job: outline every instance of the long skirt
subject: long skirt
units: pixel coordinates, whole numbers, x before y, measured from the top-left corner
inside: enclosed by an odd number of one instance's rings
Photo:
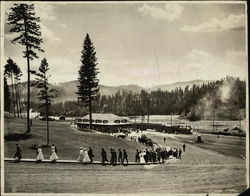
[[[42,152],[39,152],[36,159],[38,161],[40,161],[44,160],[44,157]]]
[[[78,161],[83,162],[84,156],[84,154],[82,153],[80,153],[78,159]]]
[[[144,155],[140,155],[140,163],[145,163]]]
[[[53,161],[58,160],[59,159],[56,153],[57,152],[53,152],[51,156],[50,155],[50,160]]]
[[[84,162],[90,162],[91,161],[88,155],[88,153],[84,153],[83,163]]]

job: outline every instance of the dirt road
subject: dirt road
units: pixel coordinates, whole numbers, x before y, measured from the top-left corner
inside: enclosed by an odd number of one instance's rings
[[[186,151],[183,155],[181,160],[174,160],[169,163],[155,166],[115,166],[80,165],[74,164],[70,165],[50,164],[20,163],[16,164],[12,163],[5,163],[5,192],[27,192],[36,193],[41,192],[46,193],[50,192],[59,193],[127,193],[220,193],[231,193],[234,195],[246,188],[246,177],[245,160],[239,157],[231,156],[220,153],[213,150],[204,148],[191,144],[186,144]],[[164,146],[182,147],[183,140],[172,135],[150,134],[149,136],[155,141]],[[167,137],[167,142],[163,143],[163,137]]]

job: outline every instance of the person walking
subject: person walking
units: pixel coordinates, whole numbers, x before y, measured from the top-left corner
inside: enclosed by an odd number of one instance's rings
[[[140,154],[137,148],[135,156],[135,162],[140,162],[140,158],[139,154]]]
[[[105,165],[105,162],[108,162],[107,158],[107,154],[105,150],[104,149],[103,147],[101,152],[102,160],[102,164]]]
[[[83,152],[83,158],[84,156],[83,161],[85,163],[93,162],[93,159],[92,162],[89,156],[89,154],[86,147],[85,149],[84,147]]]
[[[20,161],[22,158],[20,145],[18,144],[16,144],[16,151],[14,157],[14,162],[20,162]]]
[[[114,155],[112,147],[110,150],[110,156],[111,154],[110,160],[110,162],[113,166],[114,162]]]
[[[118,164],[117,163],[117,153],[114,148],[113,151],[114,165]]]
[[[179,153],[178,158],[181,159],[181,157],[182,151],[180,147],[179,149]]]
[[[146,151],[144,149],[142,153],[141,150],[139,155],[140,159],[140,163],[146,163],[145,160]]]
[[[37,150],[38,154],[37,155],[36,162],[40,162],[44,160],[44,156],[43,155],[41,146],[39,146]]]
[[[164,144],[166,142],[166,138],[164,136]]]
[[[149,159],[149,153],[148,149],[146,149],[146,153],[144,158],[146,163],[148,163]]]
[[[83,162],[84,156],[84,154],[83,147],[80,147],[80,152],[79,153],[78,160],[79,162]]]
[[[94,156],[93,151],[91,147],[89,147],[88,155],[91,163],[92,161],[93,163],[93,158]]]
[[[55,147],[55,151],[57,155],[58,154],[57,147],[56,148],[55,144],[53,144],[51,145]]]
[[[186,147],[184,142],[183,147],[183,152],[185,152],[185,149]]]
[[[125,149],[123,149],[123,158],[122,162],[125,163],[124,160],[126,160],[128,166],[128,157],[127,153]]]
[[[52,153],[50,157],[51,162],[54,163],[59,159],[57,154],[56,151],[56,146],[53,144],[51,147],[51,151]]]
[[[122,152],[120,148],[118,151],[118,161],[119,163],[123,163]]]

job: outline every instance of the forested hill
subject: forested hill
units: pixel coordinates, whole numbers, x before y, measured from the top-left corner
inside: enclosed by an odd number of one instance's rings
[[[169,84],[161,85],[157,85],[149,89],[150,91],[154,91],[160,89],[163,91],[171,91],[177,89],[175,88],[180,88],[184,89],[186,86],[190,86],[190,87],[194,85],[194,84],[199,86],[205,84],[209,84],[207,83],[212,82],[212,80],[191,80],[193,81],[177,82]]]
[[[241,118],[245,118],[246,110],[246,82],[238,78],[229,77],[216,81],[208,82],[198,85],[197,84],[189,85],[184,88],[180,87],[170,91],[164,91],[158,88],[158,90],[146,90],[141,87],[133,85],[112,87],[100,85],[100,94],[93,103],[93,112],[98,112],[113,113],[119,115],[146,115],[147,113],[159,115],[178,114],[193,120],[204,119],[211,119],[213,115],[218,119],[228,119],[235,120]],[[58,96],[53,103],[51,110],[53,115],[82,116],[88,113],[88,108],[81,108],[76,101],[76,89],[77,81],[70,82],[51,86],[58,90]],[[36,96],[37,90],[32,87],[32,108],[36,111],[41,111]],[[25,84],[20,84],[23,96],[21,97],[25,98],[26,88]],[[24,99],[20,100],[24,103]]]
[[[178,82],[170,84],[162,85],[155,86],[147,89],[137,85],[129,85],[111,86],[99,85],[100,87],[100,95],[110,96],[115,95],[118,91],[122,92],[123,91],[129,92],[130,91],[134,93],[140,93],[142,89],[143,90],[150,91],[154,91],[160,89],[164,91],[170,91],[174,90],[179,87],[183,89],[187,86],[189,86],[206,84],[210,81],[200,80],[192,80],[194,81]],[[55,89],[58,91],[58,95],[59,96],[54,99],[54,103],[58,103],[68,101],[72,101],[77,100],[77,96],[75,93],[77,90],[77,80],[74,81],[67,82],[56,84],[51,84],[51,86],[50,87]],[[24,82],[19,84],[20,94],[21,94],[21,98],[24,102],[26,96],[27,86],[27,82]],[[31,87],[31,101],[33,102],[37,102],[37,97],[38,89]]]

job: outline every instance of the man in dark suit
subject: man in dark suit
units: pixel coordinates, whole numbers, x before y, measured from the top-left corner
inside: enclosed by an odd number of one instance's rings
[[[93,162],[93,158],[94,156],[93,151],[91,147],[89,147],[88,155],[89,155],[90,160],[91,164]]]
[[[118,164],[117,163],[117,151],[116,153],[115,149],[113,149],[113,155],[114,165]]]
[[[125,159],[127,163],[128,165],[128,156],[126,151],[125,150],[124,148],[123,150],[123,162],[122,160],[123,164]]]
[[[107,158],[107,154],[105,150],[104,149],[103,147],[101,152],[102,160],[102,164],[105,165],[105,162],[108,161]]]
[[[15,162],[20,162],[20,161],[22,158],[21,153],[21,149],[19,144],[16,144],[16,152],[14,156]]]
[[[123,159],[122,161],[122,152],[120,148],[118,151],[118,162],[121,163],[122,163]]]
[[[135,162],[140,162],[139,152],[137,148],[135,158]]]

